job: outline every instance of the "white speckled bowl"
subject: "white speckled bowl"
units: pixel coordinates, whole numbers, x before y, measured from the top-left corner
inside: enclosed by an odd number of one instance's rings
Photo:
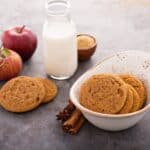
[[[71,89],[70,93],[70,97],[72,101],[77,108],[81,110],[86,119],[94,125],[100,128],[105,130],[116,131],[123,130],[133,126],[134,125],[141,120],[146,113],[150,110],[150,102],[149,104],[150,96],[150,54],[145,52],[139,51],[123,51],[125,52],[120,52],[113,55],[107,58],[102,61],[97,65],[82,75],[74,84]],[[126,74],[126,73],[135,75],[140,78],[144,82],[147,89],[147,92],[148,96],[146,106],[142,109],[138,111],[133,113],[125,114],[114,115],[104,114],[92,111],[82,106],[79,101],[79,93],[80,87],[84,81],[88,79],[91,76],[95,74],[99,74],[102,73],[109,73]]]

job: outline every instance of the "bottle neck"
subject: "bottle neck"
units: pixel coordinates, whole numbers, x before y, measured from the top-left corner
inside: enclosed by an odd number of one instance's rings
[[[66,0],[48,0],[47,4],[46,2],[47,17],[48,20],[57,22],[61,21],[62,22],[70,22],[70,5],[68,1]]]

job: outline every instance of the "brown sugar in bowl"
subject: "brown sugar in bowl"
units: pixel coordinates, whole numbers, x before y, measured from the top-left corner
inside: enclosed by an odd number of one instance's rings
[[[78,53],[78,60],[81,61],[85,61],[89,59],[90,59],[90,58],[94,53],[96,49],[97,45],[96,39],[92,36],[88,34],[80,34],[78,35],[77,36]]]

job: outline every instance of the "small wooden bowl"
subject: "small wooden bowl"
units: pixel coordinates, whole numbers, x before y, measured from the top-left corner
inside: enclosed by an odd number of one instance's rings
[[[78,45],[78,60],[81,61],[85,61],[89,59],[90,59],[90,58],[94,53],[96,49],[97,45],[96,39],[92,36],[88,34],[81,34],[77,35],[77,40],[79,36],[82,36],[86,37],[87,35],[87,37],[92,39],[94,41],[92,45],[88,47],[84,48],[80,48],[79,46],[79,42]]]

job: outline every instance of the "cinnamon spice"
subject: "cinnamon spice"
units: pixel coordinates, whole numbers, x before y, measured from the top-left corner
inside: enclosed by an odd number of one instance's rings
[[[79,121],[78,121],[75,127],[70,129],[69,132],[71,134],[75,134],[79,131],[83,124],[85,120],[85,119],[82,115]]]
[[[67,120],[68,118],[69,120],[69,118],[75,109],[75,107],[71,101],[69,99],[69,102],[67,106],[62,110],[64,111],[58,112],[60,113],[56,115],[57,119],[57,120],[61,120],[63,122]]]
[[[85,119],[82,114],[80,110],[76,108],[72,102],[70,100],[68,104],[63,110],[64,111],[58,112],[60,113],[55,116],[57,116],[57,120],[61,120],[63,124],[62,125],[63,130],[67,133],[74,134],[75,134],[79,131],[83,124],[85,120]]]
[[[82,115],[80,110],[76,109],[75,110],[71,116],[68,120],[64,122],[63,127],[64,130],[68,130],[72,128],[76,125],[79,120],[81,116]]]

